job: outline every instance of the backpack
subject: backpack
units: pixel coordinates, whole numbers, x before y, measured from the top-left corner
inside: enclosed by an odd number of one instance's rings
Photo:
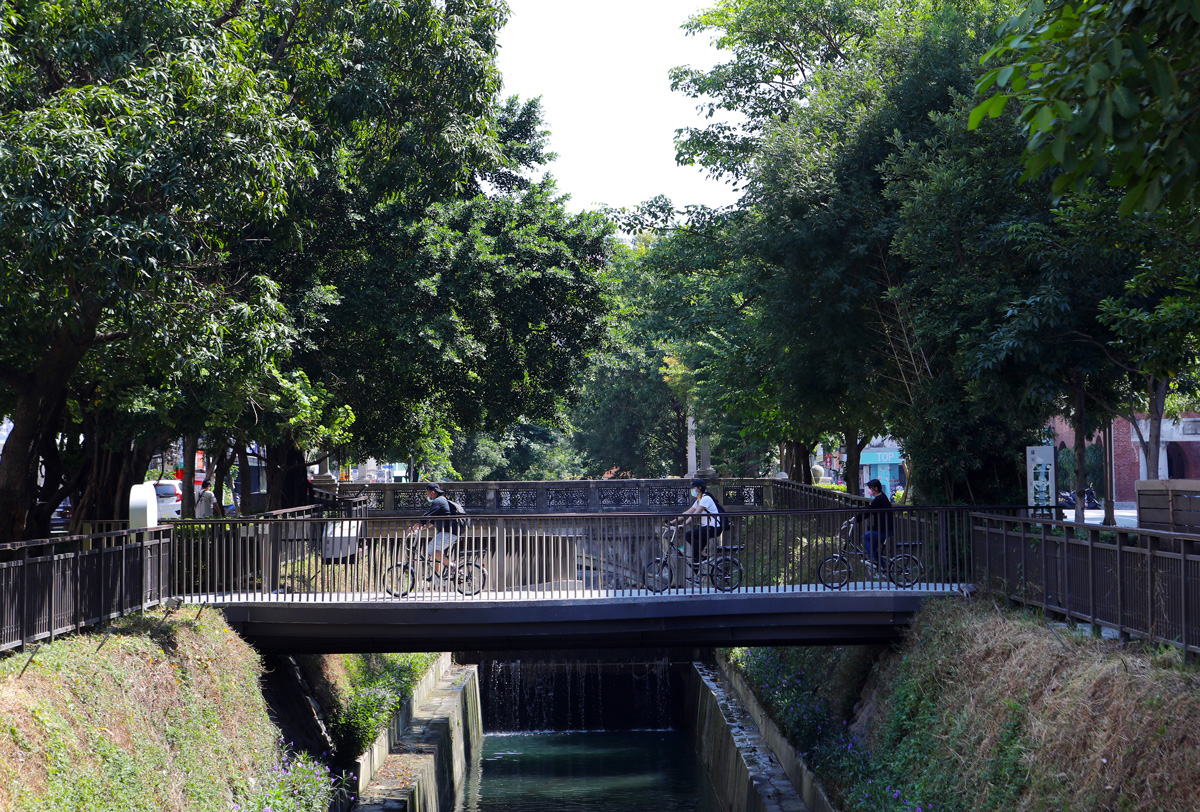
[[[461,517],[455,520],[459,530],[465,529],[469,525],[470,521],[462,504],[453,500],[447,499],[451,515]]]
[[[716,507],[716,512],[711,514],[713,516],[715,523],[715,529],[717,534],[720,534],[724,528],[724,516],[726,512],[720,502],[714,498],[713,502]],[[704,510],[706,515],[710,515],[708,511]]]

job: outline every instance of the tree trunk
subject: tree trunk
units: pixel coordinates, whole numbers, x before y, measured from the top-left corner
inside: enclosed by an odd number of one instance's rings
[[[196,496],[195,489],[196,457],[199,446],[199,438],[193,435],[183,438],[183,472],[181,518],[195,518],[195,502]]]
[[[0,460],[0,543],[16,541],[26,537],[26,521],[35,498],[41,449],[47,440],[53,441],[59,432],[62,405],[66,398],[67,384],[95,335],[93,324],[78,337],[64,331],[48,335],[46,351],[31,373],[17,380],[7,379],[15,393],[15,402],[10,417],[13,427],[4,444]]]
[[[311,494],[308,480],[306,459],[304,451],[294,444],[287,447],[286,465],[284,473],[284,495],[285,507],[300,507],[311,503]]]
[[[286,462],[286,447],[280,444],[273,444],[266,447],[265,463],[266,479],[266,511],[281,510],[284,506],[284,470]]]
[[[780,470],[787,474],[789,479],[808,485],[813,484],[811,469],[809,462],[810,451],[808,445],[792,440],[786,440],[780,444]]]
[[[867,437],[859,438],[857,429],[848,428],[842,431],[847,457],[846,465],[843,475],[846,485],[847,493],[861,495],[862,486],[860,480],[860,466],[861,452],[871,438]]]
[[[232,464],[233,456],[233,451],[222,441],[221,445],[213,456],[215,462],[210,471],[209,478],[213,485],[215,500],[214,512],[216,516],[225,516],[225,506],[224,491],[225,481]]]
[[[1086,440],[1084,392],[1081,379],[1076,394],[1076,403],[1074,413],[1074,447],[1075,469],[1075,521],[1082,524],[1085,520],[1085,497],[1084,492],[1087,486],[1085,463]]]
[[[1146,450],[1147,480],[1159,480],[1159,469],[1162,423],[1169,386],[1169,381],[1151,378],[1149,382],[1149,399],[1150,409],[1148,417],[1148,436]]]

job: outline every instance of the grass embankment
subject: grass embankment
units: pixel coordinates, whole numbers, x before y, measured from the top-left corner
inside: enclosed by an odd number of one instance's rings
[[[188,610],[169,613],[154,611],[117,620],[103,632],[72,635],[39,647],[31,660],[28,653],[0,658],[0,809],[42,812],[148,810],[325,810],[333,790],[327,769],[305,757],[289,757],[269,719],[259,687],[261,663],[256,653],[229,628],[220,612]]]
[[[1141,650],[1072,633],[1051,631],[1037,615],[1021,612],[998,613],[993,605],[942,601],[920,612],[901,650],[878,659],[878,651],[857,646],[838,649],[737,649],[732,656],[793,741],[835,796],[843,811],[1114,810],[1167,812],[1200,809],[1200,671],[1182,665],[1177,650]],[[853,716],[859,689],[870,678],[856,722]]]

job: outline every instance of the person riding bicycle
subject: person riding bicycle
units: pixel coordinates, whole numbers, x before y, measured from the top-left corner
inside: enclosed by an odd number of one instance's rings
[[[407,529],[410,533],[431,525],[435,532],[427,547],[427,552],[434,562],[434,572],[440,574],[444,566],[444,558],[447,553],[458,541],[458,536],[453,532],[456,526],[455,521],[436,520],[415,523]],[[442,488],[437,483],[429,482],[426,489],[426,498],[431,503],[429,508],[422,517],[447,516],[452,515],[452,511]],[[451,573],[454,571],[454,564],[449,564]]]
[[[893,516],[891,511],[892,503],[883,492],[882,483],[877,479],[872,479],[867,482],[867,489],[873,500],[868,509],[871,515],[867,517],[871,526],[863,533],[863,540],[868,562],[877,567],[881,565],[880,557],[882,545],[894,532]],[[854,518],[855,522],[862,523],[866,513],[859,513]]]
[[[719,511],[715,501],[707,492],[707,486],[703,479],[697,478],[691,481],[691,495],[696,501],[676,519],[668,520],[668,524],[676,525],[690,523],[693,515],[699,515],[699,525],[688,530],[685,535],[685,543],[690,545],[693,564],[698,567],[709,540],[720,534],[718,515]]]

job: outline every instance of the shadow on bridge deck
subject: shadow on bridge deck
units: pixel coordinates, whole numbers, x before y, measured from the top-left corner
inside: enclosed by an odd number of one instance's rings
[[[321,600],[296,601],[283,594],[277,600],[221,601],[230,624],[261,650],[300,653],[406,651],[631,648],[667,646],[826,645],[884,642],[896,639],[926,599],[956,593],[955,584],[903,590],[863,588],[839,592],[811,586],[782,591],[748,590],[730,594],[670,592],[653,596],[622,596],[609,590],[592,590],[592,594],[557,597],[544,591],[525,599],[484,600],[432,595],[389,599],[367,594],[321,596]]]

